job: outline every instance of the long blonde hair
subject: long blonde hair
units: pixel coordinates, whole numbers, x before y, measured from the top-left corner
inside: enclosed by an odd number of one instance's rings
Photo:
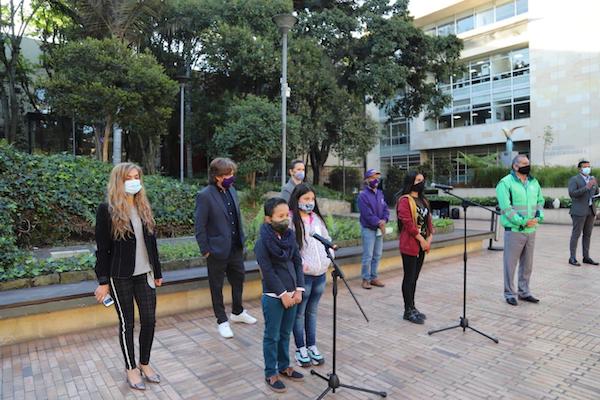
[[[112,223],[112,237],[118,240],[123,240],[129,235],[134,233],[130,224],[129,209],[129,204],[127,200],[128,195],[125,191],[125,187],[124,183],[132,169],[137,169],[142,184],[142,188],[138,193],[134,195],[134,204],[146,228],[150,233],[154,233],[155,222],[151,208],[143,186],[143,175],[141,167],[133,163],[119,163],[112,169],[107,187],[107,201]]]

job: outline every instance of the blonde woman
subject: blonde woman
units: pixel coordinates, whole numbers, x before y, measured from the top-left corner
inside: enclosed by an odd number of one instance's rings
[[[99,205],[97,212],[95,232],[97,246],[95,270],[99,284],[95,292],[96,299],[100,302],[105,300],[110,291],[119,320],[119,340],[125,361],[128,384],[132,389],[145,390],[144,378],[151,383],[160,383],[160,377],[149,365],[150,354],[154,336],[156,300],[155,288],[162,285],[161,267],[159,262],[155,232],[155,223],[150,205],[143,188],[142,171],[140,167],[131,163],[122,163],[115,166],[111,173],[107,189],[107,202]],[[133,338],[134,322],[134,299],[138,307],[141,325],[139,339],[140,355],[139,366],[136,366]]]

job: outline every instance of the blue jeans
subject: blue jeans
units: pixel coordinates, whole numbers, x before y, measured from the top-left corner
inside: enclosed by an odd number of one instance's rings
[[[298,309],[293,331],[296,347],[300,348],[305,346],[309,347],[316,344],[317,309],[319,301],[324,291],[326,284],[326,273],[319,276],[305,275],[305,290],[302,302],[298,305]],[[305,340],[306,333],[306,342]]]
[[[379,236],[376,236],[376,231],[361,226],[361,235],[363,248],[362,261],[362,279],[370,281],[378,277],[377,271],[382,254],[383,248],[383,235]]]
[[[285,309],[280,299],[264,295],[262,297],[262,305],[265,324],[263,343],[263,350],[265,365],[265,377],[268,378],[289,367],[289,341],[296,315],[297,310],[297,306]]]

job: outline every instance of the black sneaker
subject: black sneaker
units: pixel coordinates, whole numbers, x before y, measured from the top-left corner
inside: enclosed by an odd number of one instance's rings
[[[415,309],[410,309],[412,310],[405,311],[403,318],[403,319],[416,324],[424,324],[424,320],[418,314]]]
[[[270,387],[269,388],[275,392],[279,393],[283,393],[287,391],[285,384],[281,381],[277,375],[275,375],[265,379],[266,384]]]
[[[281,371],[279,371],[280,376],[287,378],[293,381],[303,381],[305,376],[301,373],[294,370],[293,367],[289,367]]]

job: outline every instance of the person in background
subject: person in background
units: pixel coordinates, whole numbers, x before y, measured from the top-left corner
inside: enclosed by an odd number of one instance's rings
[[[512,172],[500,180],[496,187],[497,199],[501,214],[501,223],[504,227],[504,253],[503,257],[504,271],[504,297],[507,303],[514,306],[518,306],[517,293],[514,287],[514,279],[517,263],[519,263],[518,290],[518,299],[536,304],[540,301],[531,294],[529,285],[532,272],[536,230],[544,218],[543,208],[544,200],[539,182],[530,175],[530,162],[526,155],[519,154],[512,160]]]
[[[299,306],[293,331],[296,347],[295,358],[298,365],[304,367],[315,365],[322,365],[325,361],[316,344],[318,304],[326,286],[326,275],[330,262],[324,246],[311,235],[315,233],[331,241],[326,224],[319,209],[315,191],[312,187],[306,184],[299,184],[293,192],[289,202],[289,206],[292,214],[292,228],[295,233],[296,243],[300,251],[303,266],[305,290],[302,302]]]
[[[132,389],[146,390],[143,378],[149,383],[160,383],[160,377],[149,365],[150,355],[154,336],[156,316],[156,287],[162,285],[162,276],[155,233],[155,222],[150,204],[143,186],[142,169],[133,163],[120,163],[113,168],[108,182],[106,202],[99,205],[96,214],[95,237],[97,246],[95,271],[99,284],[95,291],[95,296],[98,302],[103,302],[110,291],[119,320],[119,342],[125,361],[127,382]],[[136,367],[133,336],[134,331],[134,302],[138,306],[140,323],[139,342],[140,357]]]
[[[254,250],[261,273],[263,292],[261,300],[265,324],[263,343],[265,382],[270,389],[280,393],[286,391],[285,384],[278,378],[282,377],[295,381],[302,381],[305,377],[290,366],[289,351],[289,340],[296,319],[297,305],[302,302],[304,287],[304,274],[302,270],[302,259],[296,243],[294,232],[290,229],[289,207],[283,198],[270,198],[264,204],[265,223],[261,225],[258,238]]]
[[[198,193],[196,200],[195,217],[195,236],[199,246],[201,254],[207,258],[208,277],[214,314],[217,319],[218,329],[221,336],[225,338],[230,338],[234,336],[229,321],[254,324],[258,321],[243,308],[242,301],[243,286],[245,277],[244,256],[243,254],[245,239],[238,197],[233,185],[235,180],[236,164],[228,158],[217,158],[211,162],[209,167],[210,183]],[[228,320],[223,302],[223,287],[225,274],[230,284],[232,292],[232,313]]]
[[[305,177],[305,163],[301,160],[293,160],[290,165],[289,172],[290,178],[286,184],[282,188],[280,195],[280,197],[289,202],[292,193],[295,187],[304,181]]]
[[[389,219],[389,211],[382,191],[378,188],[380,181],[381,173],[375,169],[368,169],[364,175],[364,189],[359,193],[358,200],[358,205],[360,213],[361,234],[363,250],[362,259],[362,288],[371,290],[372,286],[379,287],[385,287],[384,283],[378,279],[378,275],[377,271],[382,254],[383,246],[383,237],[385,234],[385,226]]]
[[[599,194],[599,190],[598,183],[595,177],[591,176],[591,165],[589,161],[580,161],[578,164],[579,174],[570,178],[568,185],[569,195],[572,200],[570,211],[573,224],[570,242],[570,253],[569,264],[576,266],[582,265],[576,260],[576,253],[579,237],[583,234],[582,242],[583,252],[583,263],[594,265],[600,265],[595,261],[589,255],[591,236],[596,216],[596,207],[593,197]]]
[[[424,194],[425,186],[425,179],[424,175],[415,171],[410,171],[405,175],[403,188],[396,206],[400,231],[399,238],[399,246],[403,263],[404,274],[402,286],[402,290],[404,301],[404,319],[417,324],[423,324],[426,316],[415,307],[415,300],[416,284],[425,258],[425,254],[429,252],[433,238],[433,231],[431,209],[429,202]]]

